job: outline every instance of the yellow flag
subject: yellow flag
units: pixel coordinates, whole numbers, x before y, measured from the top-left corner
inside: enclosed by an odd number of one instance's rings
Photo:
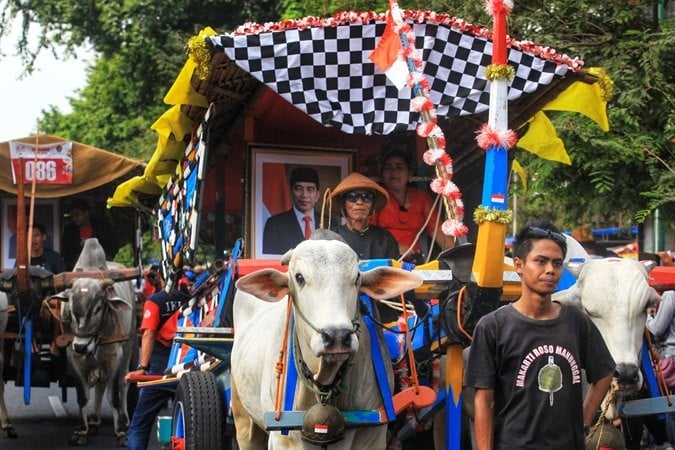
[[[526,173],[520,162],[514,159],[512,163],[512,171],[515,172],[518,176],[522,184],[524,190],[527,191],[527,178]]]
[[[571,161],[565,149],[564,144],[558,136],[554,127],[544,113],[540,111],[536,113],[529,123],[529,127],[525,135],[520,138],[517,144],[518,147],[528,151],[542,158],[563,163],[571,166]]]
[[[606,103],[603,99],[603,93],[599,83],[590,84],[583,82],[575,82],[557,97],[543,107],[543,110],[552,110],[576,112],[583,114],[591,119],[598,124],[603,131],[609,131],[609,123],[606,111]]]

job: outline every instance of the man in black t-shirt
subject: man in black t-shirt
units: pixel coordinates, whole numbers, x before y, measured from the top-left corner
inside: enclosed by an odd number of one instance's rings
[[[566,240],[556,227],[547,222],[537,222],[527,226],[519,232],[514,243],[514,265],[521,278],[522,294],[518,300],[484,316],[475,327],[466,374],[465,385],[475,388],[475,425],[476,449],[584,449],[584,428],[590,425],[612,381],[615,364],[598,330],[589,318],[577,308],[552,301],[551,297],[561,277],[566,248]],[[582,391],[582,368],[590,386],[584,399]]]
[[[40,223],[33,223],[31,238],[30,259],[29,265],[42,267],[44,269],[49,271],[54,274],[65,272],[65,264],[60,254],[44,246],[48,238],[46,228]]]

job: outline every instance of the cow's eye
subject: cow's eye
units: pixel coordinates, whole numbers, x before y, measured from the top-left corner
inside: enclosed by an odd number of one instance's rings
[[[355,285],[357,285],[358,286],[360,282],[361,274],[362,273],[358,272],[355,280]]]
[[[296,281],[300,286],[304,286],[305,284],[305,280],[302,274],[298,273],[295,275],[295,279]]]

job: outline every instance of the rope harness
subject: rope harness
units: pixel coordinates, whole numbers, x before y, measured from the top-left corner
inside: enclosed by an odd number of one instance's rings
[[[354,356],[351,356],[342,364],[333,381],[330,385],[323,385],[314,381],[314,375],[303,360],[296,333],[292,332],[292,345],[293,363],[305,387],[316,395],[318,400],[323,404],[328,403],[339,395],[343,388],[342,379]],[[293,328],[292,323],[293,311],[315,332],[322,334],[321,330],[308,319],[291,294],[289,292],[285,317],[284,332],[277,362],[275,366],[276,375],[275,406],[276,420],[280,419],[282,410],[283,394],[287,370],[285,362],[287,358],[286,352],[289,347],[289,337]],[[357,310],[355,316],[352,320],[353,332],[357,335],[360,327]]]
[[[106,336],[100,337],[100,330],[104,323],[102,320],[98,329],[92,333],[88,333],[84,334],[75,332],[71,334],[64,333],[63,319],[60,312],[61,300],[55,300],[55,305],[53,299],[44,299],[42,305],[43,309],[47,310],[52,318],[56,321],[59,329],[60,335],[56,337],[58,347],[64,347],[71,343],[74,337],[88,340],[86,344],[88,346],[92,341],[95,342],[94,351],[98,346],[124,342],[128,341],[131,337],[131,333]],[[102,314],[105,317],[109,309],[108,305],[104,302],[104,310]],[[108,288],[108,294],[114,293],[113,288]]]

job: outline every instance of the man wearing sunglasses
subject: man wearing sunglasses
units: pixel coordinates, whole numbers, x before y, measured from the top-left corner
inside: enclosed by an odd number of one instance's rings
[[[392,234],[384,229],[370,224],[371,216],[377,211],[381,210],[387,202],[388,195],[385,189],[367,177],[358,173],[352,173],[339,183],[331,194],[331,201],[333,209],[344,217],[344,224],[339,225],[333,229],[343,237],[349,246],[358,254],[360,259],[395,259],[399,257],[399,249],[398,244]]]
[[[271,217],[266,221],[263,234],[263,252],[267,254],[282,254],[294,247],[303,240],[308,238],[319,225],[319,213],[315,211],[315,206],[320,196],[318,172],[314,169],[307,167],[297,167],[292,170],[290,178],[290,189],[293,202],[293,207],[289,210]]]
[[[550,222],[535,222],[521,229],[514,240],[514,265],[522,283],[522,293],[519,299],[484,316],[475,327],[464,384],[475,389],[475,425],[476,449],[584,449],[584,428],[590,426],[612,380],[615,364],[598,330],[589,318],[577,308],[552,301],[551,297],[561,277],[567,248],[565,237]],[[584,398],[582,390],[582,368],[590,385]]]

